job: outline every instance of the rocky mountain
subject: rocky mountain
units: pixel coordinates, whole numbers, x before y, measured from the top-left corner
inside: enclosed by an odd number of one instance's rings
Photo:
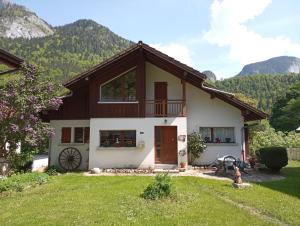
[[[48,35],[52,35],[54,32],[53,28],[46,22],[38,17],[36,14],[27,9],[23,6],[17,5],[12,3],[8,0],[0,0],[0,37],[14,38],[18,38],[20,37],[29,39],[36,37],[43,37]]]
[[[73,23],[67,24],[63,26],[53,27],[41,19],[34,13],[22,6],[10,3],[8,0],[0,0],[0,47],[24,59],[28,62],[38,66],[40,72],[46,77],[60,83],[80,73],[123,50],[134,43],[117,35],[105,27],[91,20],[79,20]],[[7,78],[3,75],[0,79],[0,83],[5,82]]]
[[[283,74],[296,73],[300,73],[300,58],[288,56],[278,56],[280,57],[275,57],[268,60],[245,65],[242,70],[238,75],[241,76],[246,76],[256,74]]]
[[[206,70],[202,72],[204,74],[208,77],[207,78],[213,82],[215,82],[217,79],[216,75],[211,71],[210,70]]]

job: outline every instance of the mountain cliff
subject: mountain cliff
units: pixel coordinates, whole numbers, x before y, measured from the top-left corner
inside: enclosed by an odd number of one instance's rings
[[[210,70],[206,70],[201,73],[205,74],[210,81],[215,82],[217,79],[216,75],[211,71]]]
[[[14,4],[7,0],[0,0],[0,37],[14,38],[18,38],[20,37],[29,39],[36,37],[42,37],[53,34],[54,32],[53,28],[43,20],[39,18],[36,14],[25,8],[25,7]]]
[[[300,73],[300,58],[288,56],[278,56],[280,57],[275,57],[268,60],[245,65],[242,70],[238,75],[241,76],[245,76],[257,74],[273,74],[271,75],[278,74],[279,74]]]

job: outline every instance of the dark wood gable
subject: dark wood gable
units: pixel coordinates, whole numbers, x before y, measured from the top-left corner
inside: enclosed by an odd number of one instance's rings
[[[137,51],[132,52],[128,55],[113,63],[108,65],[100,70],[91,75],[89,79],[89,90],[90,96],[89,100],[90,104],[90,118],[105,117],[144,117],[144,107],[143,105],[145,97],[145,61],[144,56],[142,51],[137,50]],[[99,104],[98,102],[100,99],[100,86],[104,83],[118,76],[124,72],[130,70],[136,70],[136,74],[137,92],[136,94],[138,103],[103,103]]]

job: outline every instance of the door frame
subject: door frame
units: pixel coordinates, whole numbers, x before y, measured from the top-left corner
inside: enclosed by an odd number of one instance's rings
[[[172,127],[176,128],[176,138],[175,136],[176,144],[176,164],[178,164],[178,143],[177,138],[178,130],[177,132],[178,126],[176,125],[156,125],[158,126],[154,126],[154,163],[157,164],[173,164],[171,163],[163,163],[159,160],[157,160],[157,156],[156,158],[157,152],[156,147],[157,149],[156,142],[156,128],[158,127],[163,128],[168,127]]]

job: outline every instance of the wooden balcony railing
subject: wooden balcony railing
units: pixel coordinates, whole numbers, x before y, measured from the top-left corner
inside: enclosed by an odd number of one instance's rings
[[[179,117],[186,116],[185,107],[185,101],[183,100],[146,100],[145,105],[146,103],[146,112],[145,110],[146,117]]]

